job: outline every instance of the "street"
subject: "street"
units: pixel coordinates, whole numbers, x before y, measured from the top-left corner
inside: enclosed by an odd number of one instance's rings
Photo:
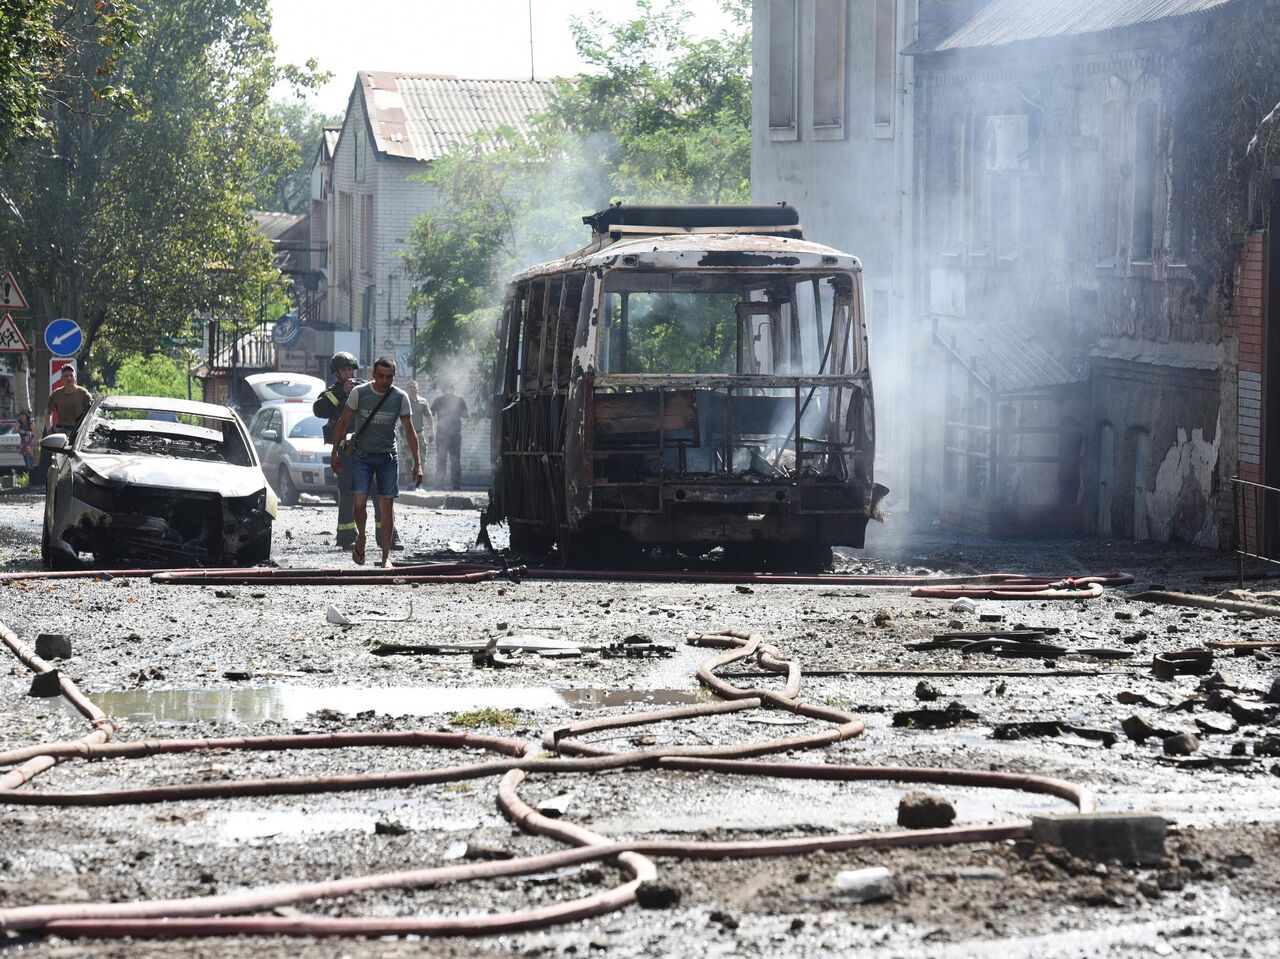
[[[693,955],[1044,956],[1273,955],[1280,888],[1280,757],[1266,754],[1276,728],[1206,706],[1204,690],[1269,691],[1277,671],[1270,652],[1219,650],[1210,674],[1155,678],[1152,656],[1213,641],[1280,641],[1276,620],[1130,600],[1150,585],[1211,595],[1235,585],[1202,580],[1234,569],[1229,552],[1081,539],[1002,541],[935,531],[902,533],[892,518],[870,530],[866,552],[840,551],[836,572],[866,574],[1015,572],[1066,577],[1121,568],[1137,579],[1091,600],[976,601],[971,612],[894,587],[535,581],[375,586],[167,585],[142,579],[18,580],[0,584],[0,619],[28,646],[43,632],[69,635],[74,656],[55,664],[122,727],[111,741],[423,731],[471,732],[534,742],[551,729],[591,719],[714,702],[695,672],[715,651],[685,644],[688,632],[755,631],[803,671],[798,700],[855,714],[867,729],[841,743],[779,754],[784,763],[932,766],[1055,777],[1096,793],[1101,811],[1154,813],[1173,824],[1162,859],[1147,868],[1091,861],[1023,839],[724,860],[655,856],[657,900],[530,932],[432,943],[431,955]],[[275,885],[555,852],[565,844],[517,828],[496,807],[497,777],[294,796],[244,796],[97,807],[8,805],[1,813],[0,904],[118,902],[217,895]],[[894,830],[899,800],[918,789],[952,803],[958,825],[1017,824],[1034,814],[1070,812],[1071,804],[1055,797],[965,786],[766,778],[638,767],[532,776],[518,788],[522,799],[611,840],[766,840]],[[19,791],[39,793],[411,770],[480,761],[441,749],[356,747],[278,752],[214,751],[59,763]],[[608,891],[630,879],[612,860],[484,881],[383,889],[275,908],[276,918],[466,916],[526,910]],[[270,937],[182,941],[36,938],[3,942],[18,956],[300,955],[421,954],[413,937],[370,943]],[[820,732],[826,724],[774,709],[684,718],[639,730],[598,730],[581,738],[607,750],[735,745]],[[0,751],[82,737],[89,723],[59,699],[28,697],[32,672],[7,653],[0,677]],[[477,512],[402,506],[396,513],[406,548],[396,561],[473,559]],[[909,648],[942,632],[1033,628],[1065,647],[1131,650],[1129,657],[1002,658],[987,652]],[[350,565],[333,541],[331,505],[281,509],[272,559],[292,568]],[[17,493],[0,499],[0,562],[5,572],[37,569],[41,500]],[[510,652],[511,665],[495,669],[446,648],[499,640],[587,648],[569,659]],[[836,885],[838,872],[884,866],[894,878],[890,897],[864,903]],[[1120,724],[1135,715],[1163,733],[1197,732],[1200,746],[1187,757],[1164,756],[1161,736],[1136,743]],[[850,676],[840,670],[1034,672],[1036,676]],[[595,651],[638,635],[660,648],[621,658]],[[377,642],[436,647],[441,654],[376,655]],[[915,711],[954,704],[955,720],[941,723]],[[734,682],[781,690],[778,680],[742,678]],[[334,625],[330,606],[357,625]]]

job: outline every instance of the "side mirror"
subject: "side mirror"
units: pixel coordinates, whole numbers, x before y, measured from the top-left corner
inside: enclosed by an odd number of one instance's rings
[[[68,447],[68,438],[66,434],[62,433],[52,433],[41,439],[41,449],[56,453],[64,453],[69,452]]]
[[[272,429],[267,429],[262,431],[261,436],[265,441],[272,442],[280,442],[280,436],[279,431]]]

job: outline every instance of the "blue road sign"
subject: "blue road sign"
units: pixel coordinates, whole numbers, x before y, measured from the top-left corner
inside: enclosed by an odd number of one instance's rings
[[[66,357],[75,355],[80,349],[83,344],[83,332],[76,322],[67,318],[59,318],[50,322],[44,331],[44,340],[47,347],[53,355]]]

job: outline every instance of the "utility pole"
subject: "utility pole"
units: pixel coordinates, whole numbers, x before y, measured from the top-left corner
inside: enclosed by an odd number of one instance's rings
[[[530,80],[535,80],[534,57],[533,21],[532,16],[532,0],[528,0],[528,17],[529,35],[530,57]]]

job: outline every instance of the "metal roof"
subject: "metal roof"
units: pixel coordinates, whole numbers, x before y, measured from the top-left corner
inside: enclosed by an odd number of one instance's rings
[[[260,232],[270,241],[276,241],[282,238],[292,229],[302,222],[305,217],[300,215],[271,211],[251,211],[250,215],[256,223]]]
[[[909,56],[964,49],[983,48],[1038,39],[1086,35],[1202,13],[1226,6],[1235,0],[1051,0],[994,0],[960,24],[946,27],[918,40],[902,52]]]
[[[376,148],[386,155],[428,161],[448,154],[457,144],[479,132],[508,126],[520,133],[532,132],[531,118],[547,110],[554,87],[551,81],[463,79],[453,76],[360,70],[359,81]]]
[[[995,392],[1004,393],[1031,391],[1079,382],[1083,377],[1073,375],[1036,340],[1024,324],[1016,322],[937,322],[934,331],[935,342],[959,362],[973,372]]]

